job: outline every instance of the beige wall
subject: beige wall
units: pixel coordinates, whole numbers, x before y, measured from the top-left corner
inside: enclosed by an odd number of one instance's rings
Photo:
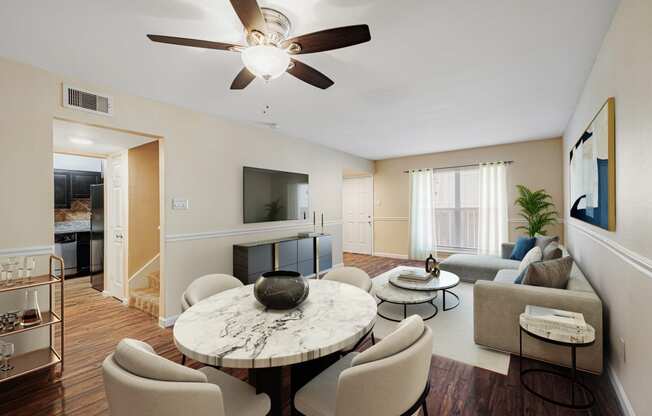
[[[609,96],[616,97],[616,177],[617,223],[615,232],[609,232],[568,217],[569,209],[569,197],[565,196],[566,230],[568,248],[603,299],[607,328],[607,353],[608,365],[625,392],[632,409],[638,416],[652,414],[652,398],[649,379],[652,372],[652,265],[652,94],[652,3],[648,0],[622,0],[608,32],[577,107],[564,135],[565,183],[568,183],[568,151]]]
[[[159,170],[159,141],[154,141],[128,150],[128,158],[129,225],[128,246],[129,250],[128,257],[128,276],[131,277],[160,252],[160,235],[159,231],[160,219]]]
[[[300,229],[312,228],[299,222],[242,225],[242,165],[309,173],[311,184],[311,208],[326,215],[327,231],[335,234],[333,263],[341,263],[341,196],[342,176],[345,171],[373,172],[373,162],[297,139],[289,138],[273,130],[242,124],[121,93],[110,89],[90,85],[5,59],[0,59],[0,154],[0,250],[53,244],[52,127],[53,117],[146,133],[164,138],[163,156],[164,218],[162,228],[166,241],[162,248],[163,268],[164,315],[170,317],[180,313],[179,298],[188,284],[202,274],[213,272],[232,273],[231,243],[294,234]],[[114,116],[106,117],[65,108],[61,104],[61,82],[99,92],[111,94],[114,98]],[[191,208],[185,211],[173,211],[170,204],[173,197],[189,199]],[[9,201],[22,201],[19,205]]]
[[[516,197],[515,184],[523,184],[533,189],[543,188],[550,193],[559,211],[561,211],[563,198],[562,185],[562,142],[560,138],[503,145],[383,160],[376,162],[376,173],[374,177],[374,214],[375,218],[374,229],[374,252],[398,255],[408,255],[409,178],[405,170],[424,168],[433,168],[473,164],[484,162],[504,160],[514,160],[508,171],[510,237],[512,241],[521,233],[513,228],[523,224],[513,203]],[[548,231],[550,235],[562,235],[562,225],[552,226]]]

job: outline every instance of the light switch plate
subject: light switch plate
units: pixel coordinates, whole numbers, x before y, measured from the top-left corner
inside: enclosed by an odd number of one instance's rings
[[[175,198],[173,198],[172,203],[172,209],[175,210],[186,210],[190,208],[190,205],[189,200],[185,199]]]

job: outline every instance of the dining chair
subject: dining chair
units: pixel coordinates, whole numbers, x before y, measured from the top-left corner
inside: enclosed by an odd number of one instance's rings
[[[211,296],[222,292],[226,290],[242,286],[244,285],[240,280],[230,275],[224,274],[207,274],[196,279],[190,284],[182,295],[181,299],[182,311],[184,311],[200,301]]]
[[[188,415],[197,416],[264,416],[270,411],[270,398],[265,394],[256,394],[255,388],[242,381],[223,372],[210,367],[204,367],[197,370],[177,364],[158,355],[149,344],[132,339],[123,339],[118,345],[115,351],[106,358],[102,364],[104,384],[109,406],[109,413],[113,416],[141,416],[145,415],[168,416]]]
[[[351,285],[359,288],[369,293],[372,287],[372,282],[370,276],[363,270],[356,267],[346,266],[334,268],[323,277],[323,280],[329,280]],[[345,355],[357,349],[362,342],[370,335],[371,335],[372,344],[375,344],[375,339],[372,326],[372,328],[360,338],[344,348],[342,353]]]
[[[331,280],[352,285],[368,292],[370,292],[372,287],[371,277],[364,271],[356,267],[345,266],[334,268],[323,277],[324,280]]]
[[[187,288],[181,296],[181,301],[182,313],[198,302],[211,296],[233,288],[244,286],[241,281],[233,276],[225,274],[208,274],[195,279]],[[186,356],[182,354],[181,364],[185,365],[186,361]]]
[[[373,346],[361,353],[354,352],[346,355],[325,370],[298,391],[293,399],[297,413],[306,416],[346,416],[363,415],[386,416],[412,416],[420,410],[428,416],[426,402],[430,387],[429,380],[433,341],[432,332],[418,315],[412,315],[404,320],[396,330]]]

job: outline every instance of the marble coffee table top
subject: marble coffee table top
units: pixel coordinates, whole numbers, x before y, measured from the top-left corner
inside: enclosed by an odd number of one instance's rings
[[[376,297],[383,301],[399,304],[416,304],[425,303],[431,301],[437,297],[437,291],[420,291],[399,288],[388,282],[382,285],[375,292]]]
[[[377,309],[375,300],[370,294],[353,286],[333,281],[310,280],[310,292],[307,299],[296,308],[285,311],[268,310],[254,298],[253,285],[231,289],[203,300],[185,311],[176,321],[173,333],[176,346],[186,356],[206,364],[231,368],[259,368],[289,365],[318,358],[340,350],[357,340],[371,329],[375,322]]]
[[[428,282],[424,283],[407,281],[399,278],[401,272],[412,270],[424,271],[423,269],[404,266],[399,269],[390,276],[389,282],[393,285],[403,289],[423,291],[432,291],[449,289],[458,285],[460,281],[459,277],[451,272],[441,270],[439,277],[432,278]]]

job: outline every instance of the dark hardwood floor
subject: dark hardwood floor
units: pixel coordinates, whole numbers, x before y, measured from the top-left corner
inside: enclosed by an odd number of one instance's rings
[[[181,356],[172,343],[172,330],[159,328],[155,319],[140,311],[126,307],[113,298],[107,298],[90,288],[88,278],[66,281],[66,368],[62,378],[54,382],[49,382],[47,373],[40,373],[11,382],[0,384],[0,415],[31,416],[60,415],[109,415],[102,382],[101,367],[102,360],[113,351],[117,343],[125,336],[147,341],[164,357],[177,361]],[[433,355],[431,371],[431,392],[428,399],[429,415],[531,415],[556,416],[580,414],[589,415],[621,415],[614,392],[606,376],[582,375],[582,379],[596,393],[597,405],[589,412],[572,412],[547,404],[527,393],[520,386],[518,374],[518,358],[512,359],[509,376],[505,376]],[[374,276],[400,264],[421,265],[421,263],[359,255],[345,254],[345,264],[360,267]],[[541,378],[537,386],[561,397],[566,393],[551,380]],[[244,370],[229,371],[236,376],[246,380],[247,375]],[[529,360],[526,365],[549,367]]]

